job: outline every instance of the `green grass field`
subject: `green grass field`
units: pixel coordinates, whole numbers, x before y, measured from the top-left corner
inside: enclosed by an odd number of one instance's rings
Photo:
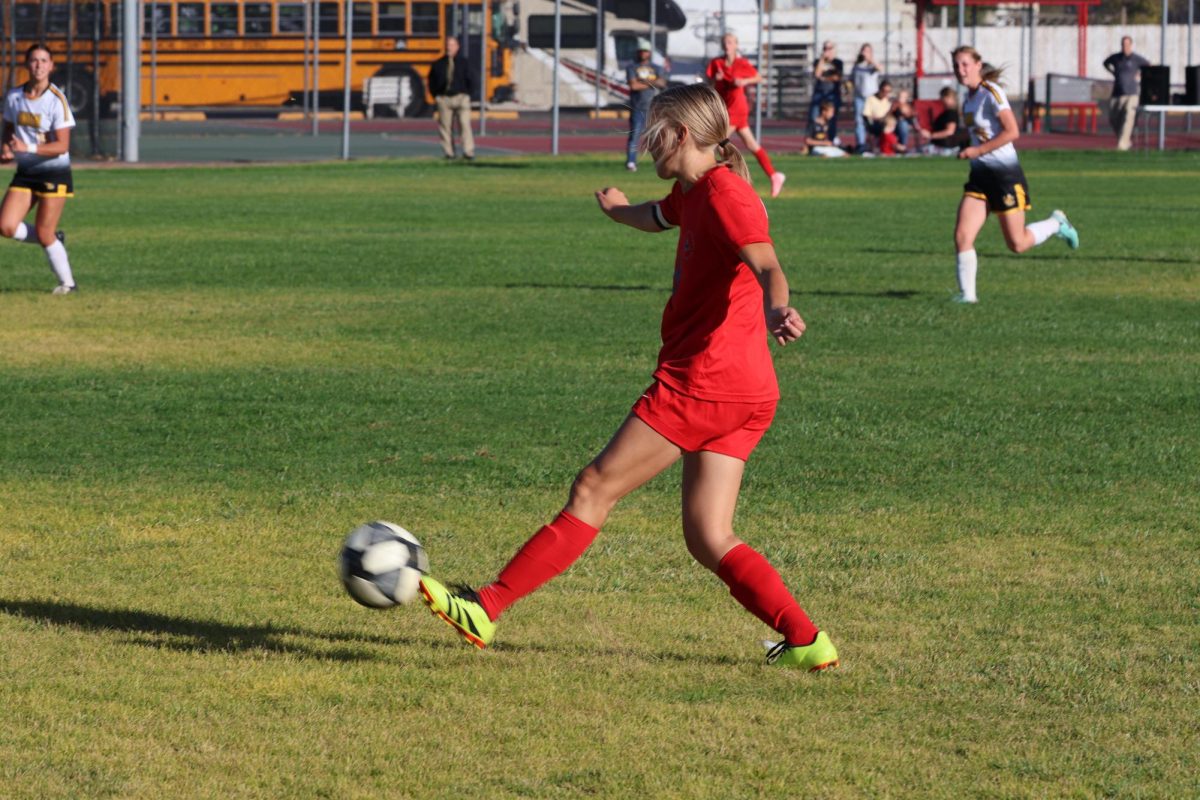
[[[491,651],[469,649],[420,605],[375,613],[351,603],[335,578],[334,557],[344,533],[362,520],[393,519],[423,539],[438,577],[484,583],[562,503],[571,478],[604,443],[650,379],[676,239],[616,227],[597,211],[590,191],[616,181],[636,203],[667,191],[649,170],[626,176],[617,157],[501,160],[471,168],[424,161],[239,169],[81,170],[64,223],[81,293],[60,299],[39,249],[0,242],[0,796],[5,798],[896,797],[1195,797],[1200,789],[1200,226],[1200,155],[1026,154],[1036,218],[1062,206],[1082,231],[1078,253],[1055,241],[1019,258],[1006,253],[994,222],[980,239],[979,307],[955,307],[952,222],[966,168],[949,160],[823,162],[781,158],[789,189],[769,206],[774,236],[809,334],[775,356],[784,396],[774,427],[751,460],[739,510],[738,533],[767,554],[842,654],[842,669],[814,676],[766,668],[758,641],[769,633],[687,556],[679,531],[677,469],[623,502],[591,550],[569,572],[509,611]]]

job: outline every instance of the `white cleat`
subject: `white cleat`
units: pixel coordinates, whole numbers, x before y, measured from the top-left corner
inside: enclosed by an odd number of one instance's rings
[[[978,304],[978,299],[974,296],[969,297],[961,293],[959,293],[952,298],[952,302],[959,304]]]
[[[51,293],[54,295],[65,295],[77,292],[77,285],[72,285],[60,284],[53,289]]]

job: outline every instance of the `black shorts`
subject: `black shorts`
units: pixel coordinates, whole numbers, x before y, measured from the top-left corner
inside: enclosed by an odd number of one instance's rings
[[[31,174],[16,172],[10,184],[9,190],[29,191],[38,198],[49,197],[73,197],[73,181],[71,169],[68,167],[64,169]]]
[[[1022,169],[1018,163],[1009,167],[995,168],[982,165],[973,165],[964,188],[964,195],[985,200],[990,211],[999,215],[1016,211],[1028,211],[1032,209],[1027,181]]]

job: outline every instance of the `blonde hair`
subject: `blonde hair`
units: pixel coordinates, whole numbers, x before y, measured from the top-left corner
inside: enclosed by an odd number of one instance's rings
[[[669,88],[654,97],[640,143],[641,149],[656,159],[677,146],[680,128],[686,128],[698,149],[712,148],[717,161],[728,165],[733,172],[750,183],[750,174],[745,161],[738,150],[728,139],[730,123],[725,103],[713,88],[703,84],[692,84]]]
[[[981,79],[986,82],[998,84],[1005,68],[1001,67],[996,67],[983,61],[982,57],[979,52],[970,46],[962,45],[951,52],[952,60],[957,58],[961,54],[965,54],[971,57],[974,62],[982,64],[981,71]]]

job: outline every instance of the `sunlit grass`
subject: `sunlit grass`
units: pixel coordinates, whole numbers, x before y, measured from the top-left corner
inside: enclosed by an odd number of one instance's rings
[[[622,503],[592,549],[564,576],[510,610],[489,653],[464,647],[420,607],[372,613],[345,598],[332,561],[344,532],[364,519],[394,519],[423,539],[439,576],[482,583],[561,505],[572,476],[604,443],[650,378],[676,239],[619,229],[598,213],[590,191],[615,182],[636,202],[666,193],[651,173],[624,174],[619,158],[509,159],[460,170],[434,162],[81,172],[64,223],[82,292],[58,299],[38,250],[5,244],[0,290],[0,704],[0,797],[333,797],[1185,797],[1200,794],[1193,755],[1200,747],[1200,499],[1200,243],[1197,157],[1094,154],[1026,156],[1036,215],[1065,207],[1084,237],[1077,254],[1055,241],[1024,257],[1009,256],[993,224],[980,237],[980,306],[955,307],[951,226],[965,167],[949,159],[821,162],[781,158],[789,189],[768,204],[773,234],[809,334],[775,356],[784,396],[774,427],[750,461],[737,520],[739,532],[769,556],[843,654],[839,672],[808,677],[765,668],[758,640],[768,635],[681,546],[676,469]]]

